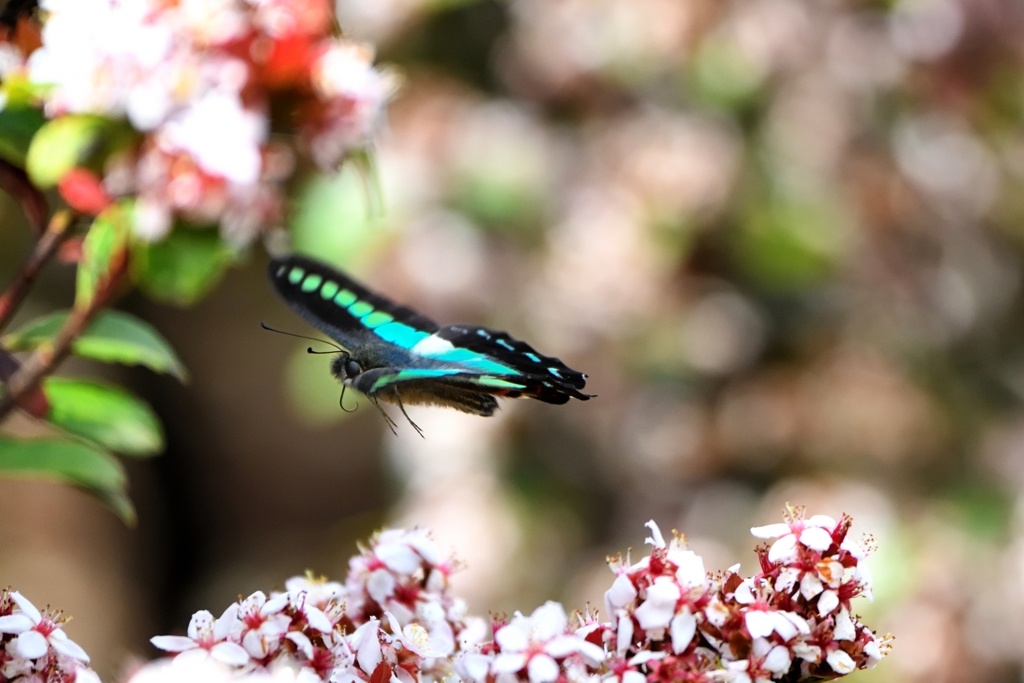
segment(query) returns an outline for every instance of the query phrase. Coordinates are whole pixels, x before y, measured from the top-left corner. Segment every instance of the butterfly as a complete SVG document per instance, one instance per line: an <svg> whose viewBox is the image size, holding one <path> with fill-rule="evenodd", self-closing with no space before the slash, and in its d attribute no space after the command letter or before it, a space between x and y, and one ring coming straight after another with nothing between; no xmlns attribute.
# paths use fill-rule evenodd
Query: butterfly
<svg viewBox="0 0 1024 683"><path fill-rule="evenodd" d="M340 345L330 370L344 387L353 387L368 397L381 411L393 432L396 426L378 402L395 403L420 435L422 431L406 414L404 404L438 405L477 415L490 417L498 407L496 397L518 398L527 397L553 404L564 404L571 398L587 400L593 396L582 393L587 376L566 366L557 358L541 355L527 343L514 339L505 332L469 325L440 326L435 321L371 291L329 266L310 258L295 255L272 259L267 272L276 290L293 310Z"/></svg>

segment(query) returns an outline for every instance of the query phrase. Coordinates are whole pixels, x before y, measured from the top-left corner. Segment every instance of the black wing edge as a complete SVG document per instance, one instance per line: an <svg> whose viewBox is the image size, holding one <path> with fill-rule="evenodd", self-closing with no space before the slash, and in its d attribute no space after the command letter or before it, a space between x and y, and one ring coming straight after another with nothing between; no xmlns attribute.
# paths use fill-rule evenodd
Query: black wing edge
<svg viewBox="0 0 1024 683"><path fill-rule="evenodd" d="M587 375L570 368L557 358L540 354L529 344L511 337L508 333L478 326L455 325L442 328L436 333L456 346L487 355L523 373L523 383L527 384L527 388L517 393L550 403L565 404L571 397L586 401L593 396L580 392L585 387ZM531 355L539 360L532 360Z"/></svg>
<svg viewBox="0 0 1024 683"><path fill-rule="evenodd" d="M326 331L325 325L331 326L330 320L336 320L339 314L351 320L353 328L350 332L356 329L371 332L360 326L358 320L332 302L323 299L318 292L304 293L299 286L291 283L287 278L293 267L299 267L308 273L318 274L325 280L333 280L343 287L350 290L361 300L368 302L377 310L390 314L395 320L425 332L434 333L440 328L435 321L370 290L331 266L309 257L294 255L272 258L268 266L268 274L278 293L292 308L314 326Z"/></svg>

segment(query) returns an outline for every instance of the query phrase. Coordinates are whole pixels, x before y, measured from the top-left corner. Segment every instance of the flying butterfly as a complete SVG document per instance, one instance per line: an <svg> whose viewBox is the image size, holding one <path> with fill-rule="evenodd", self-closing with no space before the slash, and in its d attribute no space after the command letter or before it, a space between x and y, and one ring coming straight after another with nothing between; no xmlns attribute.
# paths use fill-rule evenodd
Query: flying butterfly
<svg viewBox="0 0 1024 683"><path fill-rule="evenodd" d="M529 345L502 332L474 325L439 326L436 322L371 291L326 264L299 255L272 259L268 272L276 290L293 310L340 345L330 371L344 386L355 388L373 400L394 432L395 424L378 403L395 403L421 436L423 431L406 415L404 404L439 405L482 416L491 416L498 406L496 397L518 398L527 397L554 404L564 404L571 398L587 400L592 396L581 392L586 383L586 375L571 369L556 358L542 355Z"/></svg>

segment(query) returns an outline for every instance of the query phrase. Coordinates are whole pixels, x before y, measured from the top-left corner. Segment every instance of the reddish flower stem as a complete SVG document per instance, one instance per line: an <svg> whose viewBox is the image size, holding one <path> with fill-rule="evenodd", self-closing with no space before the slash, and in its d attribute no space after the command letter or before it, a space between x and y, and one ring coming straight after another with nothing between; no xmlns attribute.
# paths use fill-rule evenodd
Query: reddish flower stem
<svg viewBox="0 0 1024 683"><path fill-rule="evenodd" d="M54 371L59 363L70 353L72 345L100 310L104 308L111 295L115 292L127 271L127 252L122 252L121 258L116 261L107 275L105 281L88 306L81 308L74 308L54 339L40 346L21 366L7 383L6 392L0 400L0 422L4 419L16 405L24 405L27 399L31 398L43 379Z"/></svg>
<svg viewBox="0 0 1024 683"><path fill-rule="evenodd" d="M74 217L74 213L64 210L54 214L36 244L31 255L23 265L16 278L0 297L0 330L4 329L11 319L44 265L55 253L66 235Z"/></svg>
<svg viewBox="0 0 1024 683"><path fill-rule="evenodd" d="M13 196L18 200L27 219L36 234L42 236L47 226L48 206L44 195L31 181L24 170L0 158L0 188Z"/></svg>

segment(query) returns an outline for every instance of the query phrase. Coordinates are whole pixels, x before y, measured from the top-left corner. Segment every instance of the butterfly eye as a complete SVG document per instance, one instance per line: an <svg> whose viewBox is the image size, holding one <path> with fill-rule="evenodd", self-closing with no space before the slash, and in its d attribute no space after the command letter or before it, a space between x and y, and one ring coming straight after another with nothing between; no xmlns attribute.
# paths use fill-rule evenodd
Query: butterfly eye
<svg viewBox="0 0 1024 683"><path fill-rule="evenodd" d="M358 375L362 372L360 365L354 360L349 360L346 364L346 373L349 378L353 378Z"/></svg>

